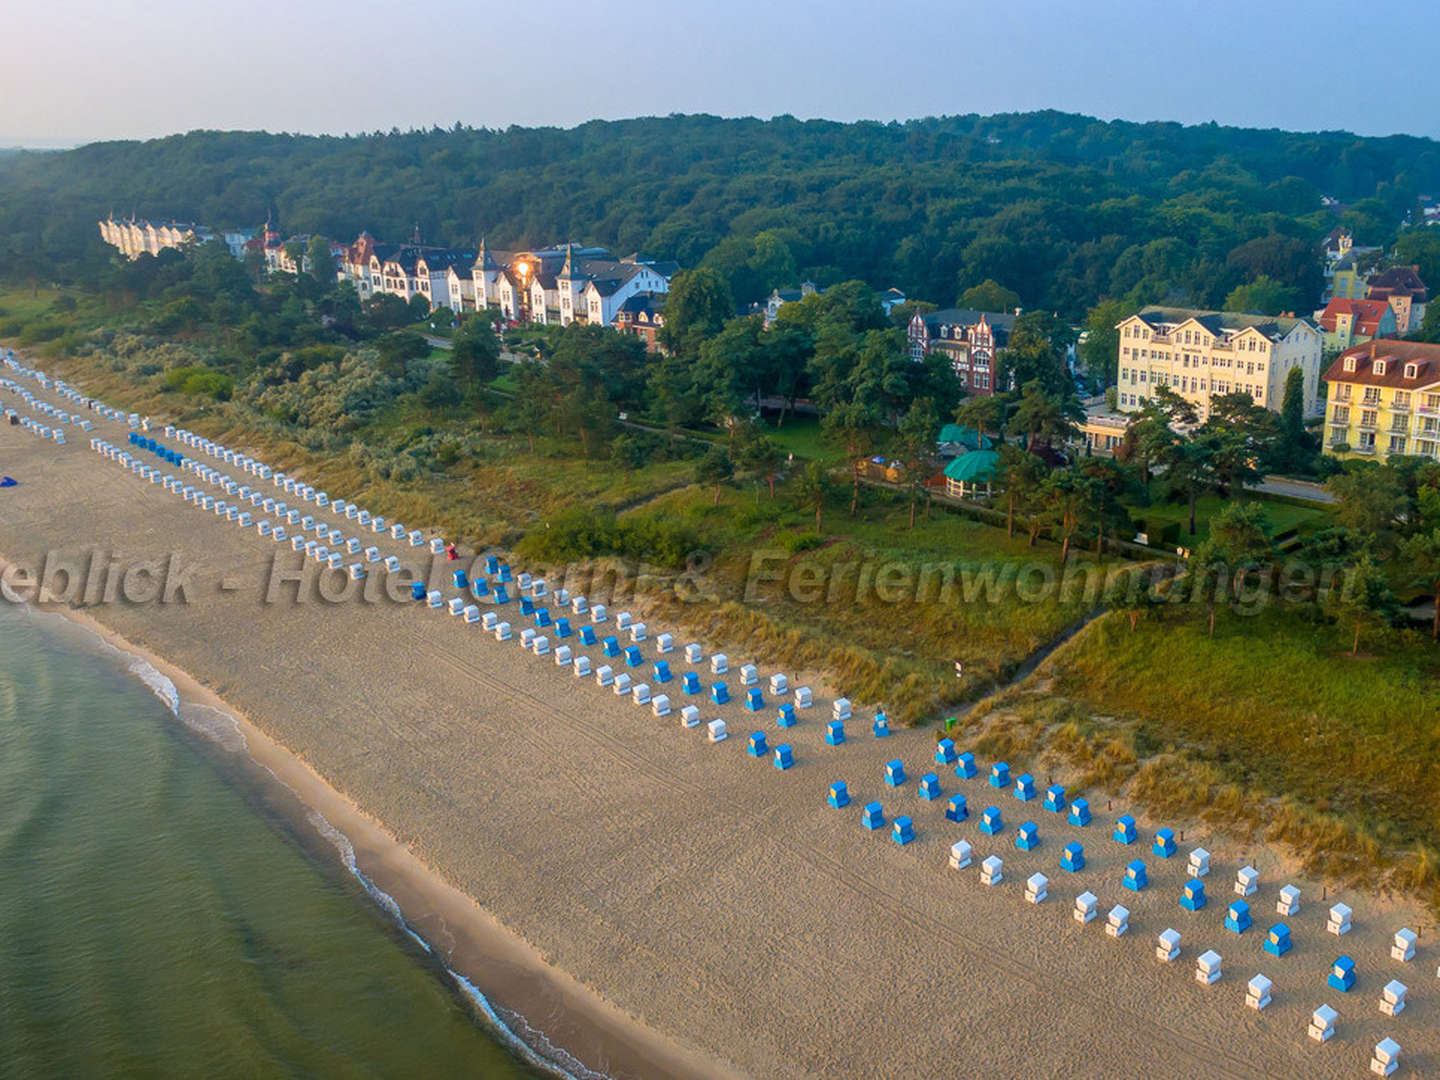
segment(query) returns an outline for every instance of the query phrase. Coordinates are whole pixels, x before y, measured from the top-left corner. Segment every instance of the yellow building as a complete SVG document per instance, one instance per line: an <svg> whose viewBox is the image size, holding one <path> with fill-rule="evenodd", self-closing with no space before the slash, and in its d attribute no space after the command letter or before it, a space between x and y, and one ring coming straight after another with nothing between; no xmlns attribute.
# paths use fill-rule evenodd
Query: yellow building
<svg viewBox="0 0 1440 1080"><path fill-rule="evenodd" d="M1157 386L1166 386L1194 405L1202 423L1208 416L1211 397L1239 392L1248 393L1256 404L1278 412L1282 405L1287 376L1293 367L1302 369L1306 413L1315 411L1322 347L1321 330L1306 318L1258 316L1151 306L1118 324L1119 338L1118 408L1123 412L1138 411Z"/></svg>
<svg viewBox="0 0 1440 1080"><path fill-rule="evenodd" d="M1440 345L1390 340L1377 340L1343 351L1324 373L1328 396L1323 452L1341 458L1357 457L1384 460L1392 455L1416 455L1438 458L1440 445Z"/></svg>

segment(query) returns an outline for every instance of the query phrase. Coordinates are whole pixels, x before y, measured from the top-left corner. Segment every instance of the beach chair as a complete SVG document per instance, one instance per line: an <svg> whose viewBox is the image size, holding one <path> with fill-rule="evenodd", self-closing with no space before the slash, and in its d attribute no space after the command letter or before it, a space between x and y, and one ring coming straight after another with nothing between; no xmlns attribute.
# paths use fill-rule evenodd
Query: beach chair
<svg viewBox="0 0 1440 1080"><path fill-rule="evenodd" d="M968 841L960 840L951 845L948 867L957 870L964 869L971 865L973 854L973 847Z"/></svg>
<svg viewBox="0 0 1440 1080"><path fill-rule="evenodd" d="M1246 998L1246 1006L1258 1012L1271 1004L1272 981L1262 974L1257 974L1247 983Z"/></svg>

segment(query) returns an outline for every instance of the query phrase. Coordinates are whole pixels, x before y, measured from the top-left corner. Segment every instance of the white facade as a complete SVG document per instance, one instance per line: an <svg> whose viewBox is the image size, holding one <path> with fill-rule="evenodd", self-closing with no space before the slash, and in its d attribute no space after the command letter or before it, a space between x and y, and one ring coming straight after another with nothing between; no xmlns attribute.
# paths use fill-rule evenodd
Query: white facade
<svg viewBox="0 0 1440 1080"><path fill-rule="evenodd" d="M1118 405L1125 412L1139 410L1157 386L1164 385L1194 405L1202 422L1208 417L1212 397L1237 392L1249 393L1255 403L1278 413L1282 405L1286 380L1291 369L1298 367L1304 372L1305 412L1315 410L1322 348L1322 335L1307 319L1269 319L1225 313L1195 312L1172 309L1148 309L1120 323Z"/></svg>

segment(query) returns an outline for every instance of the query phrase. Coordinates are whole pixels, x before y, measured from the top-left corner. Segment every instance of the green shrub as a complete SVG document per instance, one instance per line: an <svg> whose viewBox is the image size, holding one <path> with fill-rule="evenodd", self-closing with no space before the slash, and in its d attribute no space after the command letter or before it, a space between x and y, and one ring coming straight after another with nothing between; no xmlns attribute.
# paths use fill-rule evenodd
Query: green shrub
<svg viewBox="0 0 1440 1080"><path fill-rule="evenodd" d="M822 537L811 529L798 532L787 532L779 538L782 547L792 555L817 548L823 543Z"/></svg>
<svg viewBox="0 0 1440 1080"><path fill-rule="evenodd" d="M559 564L609 556L625 557L674 568L683 566L690 555L701 549L700 541L693 531L664 518L655 516L618 519L612 514L598 513L577 507L564 511L548 521L544 527L533 530L520 541L519 550L523 555L544 562Z"/></svg>
<svg viewBox="0 0 1440 1080"><path fill-rule="evenodd" d="M207 397L220 401L229 400L233 391L234 381L232 377L224 373L200 366L175 367L164 373L163 384L167 390L183 393L190 396Z"/></svg>

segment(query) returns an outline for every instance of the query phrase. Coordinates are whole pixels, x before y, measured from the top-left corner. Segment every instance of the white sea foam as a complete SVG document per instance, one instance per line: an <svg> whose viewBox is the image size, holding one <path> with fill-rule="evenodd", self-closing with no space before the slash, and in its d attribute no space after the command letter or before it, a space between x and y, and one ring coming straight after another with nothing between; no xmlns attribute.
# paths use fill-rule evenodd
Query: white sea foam
<svg viewBox="0 0 1440 1080"><path fill-rule="evenodd" d="M477 986L442 962L441 966L478 1010L488 1019L493 1032L515 1055L535 1069L563 1080L612 1080L607 1074L588 1068L519 1015L507 1010L504 1017ZM233 753L248 749L238 719L223 710L206 705L182 703L176 684L142 657L111 644L98 633L84 628L102 649L121 658L128 672L144 683L181 723ZM397 901L375 883L359 868L352 842L319 811L309 807L306 818L319 835L335 847L345 868L356 878L373 901L392 918L396 925L430 955L438 957L435 948L410 925ZM300 798L298 793L265 766L272 778ZM26 605L32 616L40 613Z"/></svg>
<svg viewBox="0 0 1440 1080"><path fill-rule="evenodd" d="M183 703L178 715L187 728L205 737L229 753L240 753L248 750L248 744L238 719L224 710L212 706L194 703Z"/></svg>
<svg viewBox="0 0 1440 1080"><path fill-rule="evenodd" d="M563 1080L610 1080L607 1074L590 1069L526 1022L523 1017L507 1012L509 1019L503 1017L480 988L442 962L442 967L474 1005L489 1021L497 1037L514 1053L529 1065ZM439 957L434 947L408 923L398 902L369 878L358 865L352 842L321 813L313 808L307 812L307 819L320 835L335 847L344 866L359 882L374 902L390 915L400 929L430 955ZM517 1033L516 1026L524 1029L524 1036Z"/></svg>

